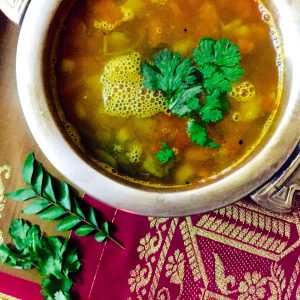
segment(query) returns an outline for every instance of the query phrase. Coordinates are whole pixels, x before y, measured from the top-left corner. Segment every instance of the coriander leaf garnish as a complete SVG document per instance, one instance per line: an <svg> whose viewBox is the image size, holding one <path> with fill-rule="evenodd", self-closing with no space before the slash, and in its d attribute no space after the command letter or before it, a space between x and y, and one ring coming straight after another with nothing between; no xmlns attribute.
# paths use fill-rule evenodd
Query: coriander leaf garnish
<svg viewBox="0 0 300 300"><path fill-rule="evenodd" d="M216 148L220 146L208 136L206 128L209 124L221 121L228 109L227 93L232 89L232 84L242 78L244 70L241 66L241 56L239 51L239 47L227 39L214 40L216 39L205 38L200 41L198 46L193 52L193 59L187 58L182 58L179 53L174 53L168 49L163 50L156 54L150 63L146 62L142 63L141 70L144 86L153 91L162 91L166 97L169 111L173 115L190 119L189 126L187 131L192 142L200 146Z"/></svg>
<svg viewBox="0 0 300 300"><path fill-rule="evenodd" d="M56 237L46 237L42 235L39 227L23 220L17 219L12 221L9 229L9 233L15 246L15 249L5 244L0 244L0 261L15 268L22 269L31 269L35 267L42 277L41 287L42 286L41 294L47 299L71 299L70 294L70 290L73 283L68 274L77 272L81 266L76 249L69 246L67 239Z"/></svg>
<svg viewBox="0 0 300 300"><path fill-rule="evenodd" d="M124 246L111 236L108 229L106 230L108 223L106 222L100 227L97 221L94 209L90 207L89 217L87 218L79 204L78 199L72 194L68 185L63 181L58 184L54 185L55 181L44 169L40 163L35 160L34 156L31 152L27 157L23 166L22 175L25 182L27 182L29 187L12 192L6 194L6 197L10 198L16 201L26 201L31 199L33 200L29 205L24 208L23 213L28 214L38 214L41 220L60 220L56 228L59 231L65 231L70 230L78 226L79 227L74 233L80 236L85 236L95 232L95 240L100 241L97 235L101 234L102 237L101 241L110 240L120 247L124 249ZM20 243L17 241L16 246Z"/></svg>
<svg viewBox="0 0 300 300"><path fill-rule="evenodd" d="M180 117L184 117L190 115L192 111L197 111L200 107L199 98L199 94L202 90L202 86L197 86L184 90L180 90L176 92L174 96L170 99L169 108L172 114Z"/></svg>
<svg viewBox="0 0 300 300"><path fill-rule="evenodd" d="M202 125L194 120L193 120L188 123L187 133L189 134L189 135L192 142L200 146L207 147L215 148L219 148L219 145L212 140L208 135L206 127Z"/></svg>
<svg viewBox="0 0 300 300"><path fill-rule="evenodd" d="M162 143L162 150L155 155L156 158L162 163L167 163L170 159L175 157L175 153L174 153L173 149L169 148L166 144L167 143Z"/></svg>
<svg viewBox="0 0 300 300"><path fill-rule="evenodd" d="M221 93L231 91L231 84L241 79L244 73L244 69L240 66L241 58L239 47L227 39L213 40L215 39L202 39L199 43L198 48L194 49L193 56L198 69L205 79L204 85L208 92L218 89ZM220 86L216 86L219 82Z"/></svg>
<svg viewBox="0 0 300 300"><path fill-rule="evenodd" d="M194 75L195 69L190 58L182 58L179 53L173 53L170 49L166 49L159 52L155 55L152 63L143 62L141 66L141 71L143 78L143 83L145 87L153 91L160 90L164 92L166 96L170 99L178 89L179 90L185 89L196 82L196 76Z"/></svg>

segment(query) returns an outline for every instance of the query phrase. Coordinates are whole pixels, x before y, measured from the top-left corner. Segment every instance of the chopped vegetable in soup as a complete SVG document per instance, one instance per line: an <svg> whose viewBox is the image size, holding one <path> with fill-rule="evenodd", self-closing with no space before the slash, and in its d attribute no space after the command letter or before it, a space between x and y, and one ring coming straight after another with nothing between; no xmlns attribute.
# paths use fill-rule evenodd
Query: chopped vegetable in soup
<svg viewBox="0 0 300 300"><path fill-rule="evenodd" d="M203 0L87 0L76 2L70 11L60 37L56 74L59 100L65 115L69 128L75 128L79 135L80 147L101 166L117 175L146 184L166 186L177 186L210 181L229 171L251 153L262 139L274 118L278 106L281 79L276 61L280 53L275 51L270 32L275 30L271 17L256 0Z"/></svg>

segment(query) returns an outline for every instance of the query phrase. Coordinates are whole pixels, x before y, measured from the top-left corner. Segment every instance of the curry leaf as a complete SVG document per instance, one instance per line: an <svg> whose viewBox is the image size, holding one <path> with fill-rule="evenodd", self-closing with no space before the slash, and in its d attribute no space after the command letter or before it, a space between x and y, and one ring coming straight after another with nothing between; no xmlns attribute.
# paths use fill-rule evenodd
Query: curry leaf
<svg viewBox="0 0 300 300"><path fill-rule="evenodd" d="M43 182L43 178L44 174L43 173L43 169L40 163L35 161L34 164L34 171L32 177L32 185L34 189L38 194L42 194Z"/></svg>
<svg viewBox="0 0 300 300"><path fill-rule="evenodd" d="M81 221L77 216L71 215L70 215L61 220L59 224L57 225L56 229L59 231L66 231L71 229L81 222Z"/></svg>
<svg viewBox="0 0 300 300"><path fill-rule="evenodd" d="M70 194L68 185L63 181L62 181L60 185L60 202L64 208L65 207L68 210L72 209L71 208Z"/></svg>
<svg viewBox="0 0 300 300"><path fill-rule="evenodd" d="M33 189L29 188L25 188L27 189L22 189L12 192L5 194L5 196L13 200L20 202L28 200L33 198L38 195L36 193Z"/></svg>
<svg viewBox="0 0 300 300"><path fill-rule="evenodd" d="M85 219L85 216L78 202L74 196L74 200L75 206L74 210L77 215L83 219Z"/></svg>
<svg viewBox="0 0 300 300"><path fill-rule="evenodd" d="M23 213L26 214L35 214L39 213L50 206L52 204L47 199L39 198L34 201L26 207L23 209Z"/></svg>
<svg viewBox="0 0 300 300"><path fill-rule="evenodd" d="M44 178L44 192L45 196L51 200L52 202L56 202L56 198L53 187L52 180L52 179L49 174L45 173Z"/></svg>
<svg viewBox="0 0 300 300"><path fill-rule="evenodd" d="M87 225L82 225L84 226L79 227L75 232L76 235L81 236L86 236L88 235L95 230L95 228L91 226Z"/></svg>
<svg viewBox="0 0 300 300"><path fill-rule="evenodd" d="M26 184L30 185L34 169L34 163L35 159L33 153L29 153L26 158L23 167L22 172L22 176Z"/></svg>
<svg viewBox="0 0 300 300"><path fill-rule="evenodd" d="M97 242L101 242L105 241L107 237L106 233L105 233L101 231L99 232L95 235L95 238Z"/></svg>
<svg viewBox="0 0 300 300"><path fill-rule="evenodd" d="M26 159L22 172L27 182L30 180L29 188L22 189L8 193L6 196L18 201L25 201L34 198L32 202L22 210L26 214L38 214L41 220L55 220L59 218L64 217L57 226L57 230L62 231L70 230L81 222L86 223L77 229L76 234L80 236L84 236L93 232L100 233L97 238L100 242L102 232L117 245L124 249L124 246L109 235L108 224L104 223L100 229L96 218L94 209L90 206L90 211L88 219L86 217L76 198L71 192L69 186L64 182L60 182L59 198L56 198L52 177L44 170L42 165L34 159L34 154L29 154ZM36 255L36 251L39 251L41 257L48 258L51 256L63 255L66 248L66 243L62 244L59 239L49 238L46 243L43 252L40 247L41 241L39 232L35 230L34 231L28 230L28 225L22 224L12 223L11 230L12 237L16 237L14 241L19 251L29 251L25 246L29 239L33 240L32 250L29 255ZM7 248L3 248L0 252L0 258L6 259L6 263L18 268L30 268L32 262L28 259L14 259L12 254L7 260ZM67 287L68 281L61 277L60 287L65 282ZM19 227L24 231L19 233ZM54 292L49 296L54 297ZM55 259L51 263L56 264ZM18 238L21 234L23 238ZM55 272L51 276L55 276ZM28 253L22 253L27 255Z"/></svg>
<svg viewBox="0 0 300 300"><path fill-rule="evenodd" d="M42 220L54 220L66 214L66 212L62 207L58 206L53 206L40 213L39 215Z"/></svg>
<svg viewBox="0 0 300 300"><path fill-rule="evenodd" d="M106 222L102 225L101 230L107 235L105 236L109 236L109 224L110 223Z"/></svg>
<svg viewBox="0 0 300 300"><path fill-rule="evenodd" d="M89 218L88 219L94 226L98 227L98 222L97 222L94 209L91 207L90 210Z"/></svg>

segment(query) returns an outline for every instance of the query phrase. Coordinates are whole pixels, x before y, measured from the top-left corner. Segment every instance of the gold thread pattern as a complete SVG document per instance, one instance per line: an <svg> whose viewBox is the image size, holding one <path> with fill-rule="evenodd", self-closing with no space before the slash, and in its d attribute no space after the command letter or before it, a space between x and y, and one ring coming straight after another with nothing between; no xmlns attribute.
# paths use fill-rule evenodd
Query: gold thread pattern
<svg viewBox="0 0 300 300"><path fill-rule="evenodd" d="M185 263L184 254L179 251L181 250L178 249L174 251L174 255L169 256L168 258L168 262L166 265L166 277L169 278L171 283L179 285L180 289L179 294L176 299L180 299L182 295L184 290L183 285L183 280L185 272Z"/></svg>
<svg viewBox="0 0 300 300"><path fill-rule="evenodd" d="M0 300L22 300L17 298L7 295L6 295L2 293L0 293Z"/></svg>
<svg viewBox="0 0 300 300"><path fill-rule="evenodd" d="M198 245L196 239L194 229L190 217L187 217L180 225L181 232L188 259L192 272L194 279L195 282L200 280L202 277L205 287L209 286L208 285L208 280L202 260Z"/></svg>
<svg viewBox="0 0 300 300"><path fill-rule="evenodd" d="M165 242L162 248L162 249L159 260L157 264L157 265L150 290L149 300L154 299L154 297L158 284L158 283L161 273L166 257L168 251L174 234L178 221L178 219L172 219L169 231L165 240Z"/></svg>
<svg viewBox="0 0 300 300"><path fill-rule="evenodd" d="M1 220L3 209L4 211L5 203L6 203L4 193L4 185L2 179L2 177L7 180L10 179L11 175L11 170L10 166L6 165L4 165L0 167L0 218ZM2 229L1 231L0 229L0 244L2 244L4 242Z"/></svg>
<svg viewBox="0 0 300 300"><path fill-rule="evenodd" d="M295 266L295 268L292 274L287 290L285 295L284 300L290 300L291 298L292 292L294 288L298 277L300 273L300 256L299 256Z"/></svg>
<svg viewBox="0 0 300 300"><path fill-rule="evenodd" d="M225 295L229 295L231 293L228 288L230 283L231 287L234 287L236 280L235 282L235 277L231 275L227 276L225 276L225 270L224 265L221 259L217 253L213 253L215 261L215 281L218 288L221 292L221 293Z"/></svg>
<svg viewBox="0 0 300 300"><path fill-rule="evenodd" d="M287 277L290 272L286 270L280 260L299 247L299 216L295 214L283 217L267 213L263 210L254 209L252 205L238 203L228 207L193 218L173 219L149 218L149 226L152 230L141 239L137 249L141 263L132 271L129 284L131 292L136 294L135 299L151 300L182 299L186 297L184 291L191 292L190 299L223 300L257 300L261 299L276 300L288 300L300 294L300 289L296 284L299 279L300 271L300 255L296 263L292 274ZM228 251L230 247L260 257L262 264L250 264L246 261L241 263L241 271L233 273L230 255L228 258ZM182 239L183 247L178 246L169 254L171 243L174 237L179 238L178 233ZM210 254L208 244L201 248L202 242L207 243L206 240L219 246ZM171 286L158 286L165 279L169 279ZM227 251L219 252L219 247L224 248L224 244ZM210 269L214 267L214 273ZM193 280L196 284L191 283Z"/></svg>

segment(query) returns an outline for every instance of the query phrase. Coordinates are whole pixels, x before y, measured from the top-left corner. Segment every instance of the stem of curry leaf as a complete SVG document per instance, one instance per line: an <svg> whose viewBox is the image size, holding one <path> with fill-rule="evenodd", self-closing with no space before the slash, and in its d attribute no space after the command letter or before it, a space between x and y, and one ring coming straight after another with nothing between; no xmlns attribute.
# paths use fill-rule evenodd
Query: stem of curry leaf
<svg viewBox="0 0 300 300"><path fill-rule="evenodd" d="M81 220L81 222L85 223L85 224L90 226L94 228L95 228L95 230L99 232L104 232L98 227L79 216L75 213L61 205L59 202L55 202L50 199L48 199L42 196L39 196L39 199L43 199L52 203L53 206L57 206L62 208L69 214L75 216ZM114 238L109 235L106 237L113 242L122 249L125 249L124 245L123 245L118 241Z"/></svg>

